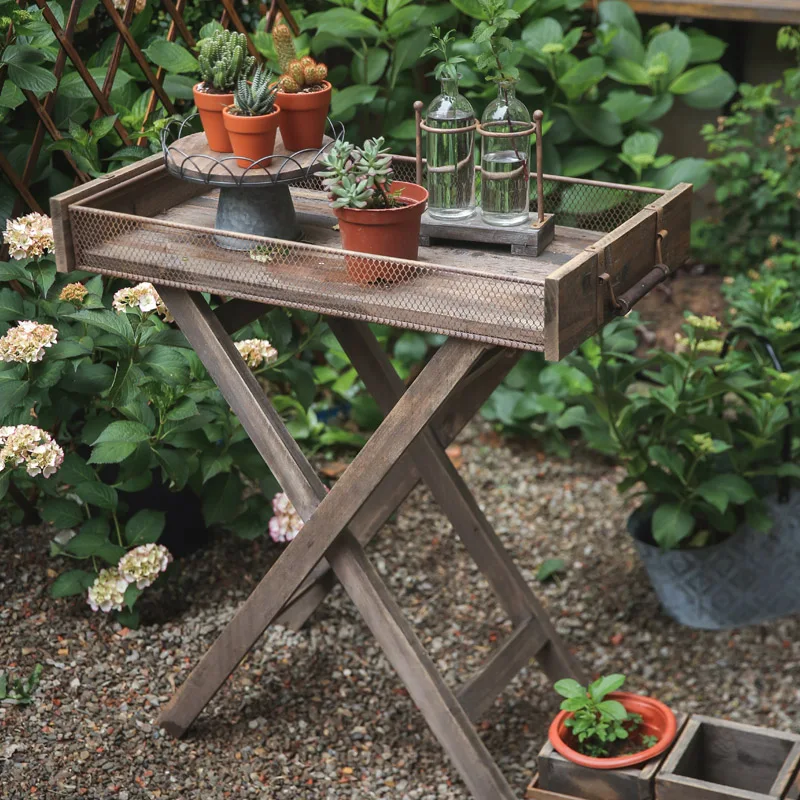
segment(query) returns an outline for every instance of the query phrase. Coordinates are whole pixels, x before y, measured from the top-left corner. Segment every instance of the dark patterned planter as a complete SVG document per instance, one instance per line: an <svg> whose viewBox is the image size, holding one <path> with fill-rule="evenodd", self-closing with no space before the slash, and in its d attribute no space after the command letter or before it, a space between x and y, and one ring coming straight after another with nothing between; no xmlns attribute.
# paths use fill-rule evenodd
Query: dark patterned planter
<svg viewBox="0 0 800 800"><path fill-rule="evenodd" d="M788 503L780 504L774 496L766 501L774 522L772 532L765 534L744 526L730 539L715 546L693 550L663 551L647 541L649 537L649 518L635 512L628 521L628 528L657 595L666 612L678 622L693 628L717 630L761 623L800 611L800 529L800 498L796 493Z"/></svg>

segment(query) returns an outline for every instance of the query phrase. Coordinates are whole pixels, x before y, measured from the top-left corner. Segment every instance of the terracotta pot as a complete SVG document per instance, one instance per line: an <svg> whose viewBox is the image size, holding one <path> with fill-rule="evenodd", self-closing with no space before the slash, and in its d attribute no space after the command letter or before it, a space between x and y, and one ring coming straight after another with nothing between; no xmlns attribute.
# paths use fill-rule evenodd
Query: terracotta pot
<svg viewBox="0 0 800 800"><path fill-rule="evenodd" d="M331 100L331 83L323 81L324 89L317 92L277 93L276 100L283 112L280 122L281 135L284 146L291 152L307 149L315 149L321 147Z"/></svg>
<svg viewBox="0 0 800 800"><path fill-rule="evenodd" d="M549 739L556 751L569 760L584 767L603 770L624 768L645 762L661 754L672 744L677 732L677 724L673 712L665 705L656 699L627 692L615 692L608 695L607 699L615 700L623 704L627 711L642 715L643 721L640 729L643 734L657 737L657 744L638 753L610 758L592 757L584 755L573 748L570 743L574 741L571 731L564 724L566 719L572 716L572 712L561 711L552 722L549 731Z"/></svg>
<svg viewBox="0 0 800 800"><path fill-rule="evenodd" d="M338 219L343 248L347 250L413 261L417 260L421 218L427 204L428 190L416 184L394 181L392 185L393 190L401 190L400 199L405 205L387 209L361 209L339 208L333 210ZM414 267L354 256L347 258L348 273L355 282L362 283L386 282L391 283L406 279L414 274Z"/></svg>
<svg viewBox="0 0 800 800"><path fill-rule="evenodd" d="M255 160L266 159L253 169L269 166L273 159L265 157L273 155L277 131L281 114L281 108L276 104L270 114L256 116L246 116L230 113L233 106L229 106L224 109L222 114L226 130L230 138L233 153L240 157L237 162L240 167L250 167Z"/></svg>
<svg viewBox="0 0 800 800"><path fill-rule="evenodd" d="M225 107L233 104L234 98L233 93L217 94L199 91L199 87L204 86L202 82L193 87L194 100L197 107L210 149L216 152L232 153L230 140L223 121L222 112Z"/></svg>

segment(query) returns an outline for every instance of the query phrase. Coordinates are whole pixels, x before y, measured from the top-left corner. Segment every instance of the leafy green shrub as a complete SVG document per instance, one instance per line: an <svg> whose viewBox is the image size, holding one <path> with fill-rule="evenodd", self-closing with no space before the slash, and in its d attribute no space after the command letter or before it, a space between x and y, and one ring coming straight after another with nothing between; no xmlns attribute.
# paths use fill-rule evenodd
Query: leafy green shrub
<svg viewBox="0 0 800 800"><path fill-rule="evenodd" d="M740 87L741 99L734 104L731 114L703 127L701 132L708 146L711 174L716 187L716 208L711 218L699 222L695 228L695 248L699 256L730 271L741 271L755 267L779 251L782 243L795 243L800 233L800 106L800 68L786 70L781 81L756 86L744 84ZM800 55L800 32L785 27L778 36L779 48L795 50Z"/></svg>
<svg viewBox="0 0 800 800"><path fill-rule="evenodd" d="M51 257L52 233L48 218L35 215L9 222L5 236L14 260L0 265L0 496L32 508L58 532L50 548L53 556L76 567L62 574L51 587L56 596L79 594L94 584L104 568L112 570L100 582L97 607L119 608L114 572L127 552L159 542L164 526L164 514L149 508L133 513L136 497L153 483L190 493L188 502L201 506L205 522L249 539L265 533L272 513L269 502L279 486L181 333L170 324L167 311L150 283L131 287L86 273L57 274ZM268 383L271 398L297 439L311 447L359 444L363 440L350 431L319 424L313 406L316 391L312 363L298 356L322 332L318 315L275 309L237 334L237 348L257 377ZM166 555L150 549L137 550L130 576L143 559L154 570ZM123 594L126 607L132 608L139 591L130 580Z"/></svg>

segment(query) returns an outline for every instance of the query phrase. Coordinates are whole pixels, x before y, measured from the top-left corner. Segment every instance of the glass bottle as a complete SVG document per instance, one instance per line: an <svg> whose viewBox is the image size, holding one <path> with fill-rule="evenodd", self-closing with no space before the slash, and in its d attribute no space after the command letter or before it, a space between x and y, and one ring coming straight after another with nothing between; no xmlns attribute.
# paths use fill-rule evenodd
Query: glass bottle
<svg viewBox="0 0 800 800"><path fill-rule="evenodd" d="M498 85L498 96L486 109L481 120L481 215L487 223L500 226L511 226L526 223L529 218L529 186L532 124L531 116L523 103L516 98L514 82L501 80ZM498 136L486 135L482 132L505 134L519 132L517 136Z"/></svg>
<svg viewBox="0 0 800 800"><path fill-rule="evenodd" d="M433 217L444 219L456 219L468 217L475 212L474 189L475 162L474 157L474 134L475 112L468 100L458 92L458 77L444 77L441 82L442 92L432 101L427 110L425 119L426 125L430 128L442 131L460 129L457 133L437 133L432 130L426 131L427 187L429 192L428 213Z"/></svg>

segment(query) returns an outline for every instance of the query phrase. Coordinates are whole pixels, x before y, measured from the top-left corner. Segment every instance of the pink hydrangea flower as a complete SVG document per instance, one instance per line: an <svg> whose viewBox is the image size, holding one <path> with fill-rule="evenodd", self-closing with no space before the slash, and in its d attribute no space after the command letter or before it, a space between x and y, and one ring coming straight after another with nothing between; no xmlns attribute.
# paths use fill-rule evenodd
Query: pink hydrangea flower
<svg viewBox="0 0 800 800"><path fill-rule="evenodd" d="M269 532L272 539L278 543L287 543L293 540L303 527L303 522L293 505L285 493L281 492L275 495L272 502L274 515L269 522Z"/></svg>

